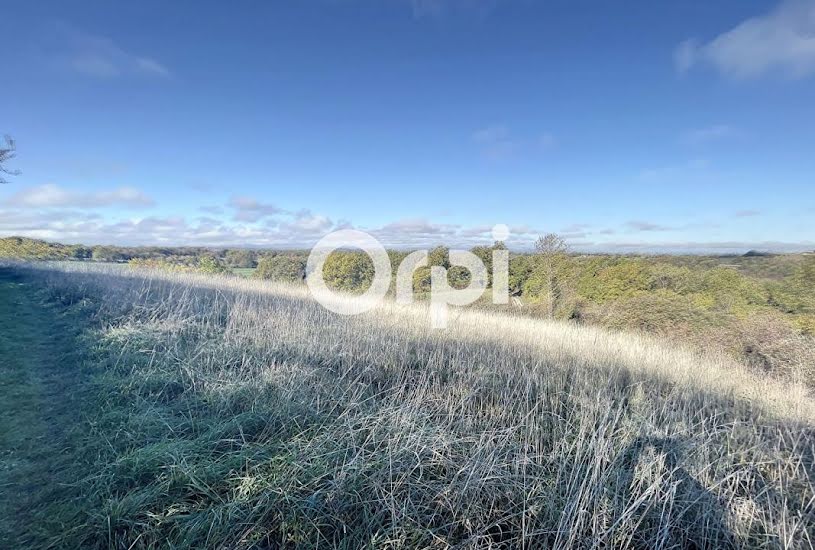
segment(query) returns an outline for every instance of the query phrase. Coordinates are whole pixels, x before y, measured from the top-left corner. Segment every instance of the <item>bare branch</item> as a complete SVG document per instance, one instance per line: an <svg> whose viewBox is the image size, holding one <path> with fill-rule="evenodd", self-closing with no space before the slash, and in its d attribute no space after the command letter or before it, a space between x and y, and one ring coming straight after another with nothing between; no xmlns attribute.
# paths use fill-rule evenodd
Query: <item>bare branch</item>
<svg viewBox="0 0 815 550"><path fill-rule="evenodd" d="M6 163L16 157L16 144L13 138L8 135L4 136L6 146L0 147L0 174L7 174L13 176L19 175L21 171L7 168ZM0 183L4 184L8 182L0 175Z"/></svg>

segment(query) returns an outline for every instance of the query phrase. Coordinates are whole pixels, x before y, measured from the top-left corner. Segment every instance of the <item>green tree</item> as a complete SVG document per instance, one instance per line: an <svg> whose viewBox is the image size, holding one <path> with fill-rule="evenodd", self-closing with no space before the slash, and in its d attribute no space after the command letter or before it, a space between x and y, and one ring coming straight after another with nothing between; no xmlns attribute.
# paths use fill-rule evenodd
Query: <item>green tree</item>
<svg viewBox="0 0 815 550"><path fill-rule="evenodd" d="M443 267L446 269L450 267L449 254L449 248L442 246L438 246L428 251L428 266L436 266Z"/></svg>
<svg viewBox="0 0 815 550"><path fill-rule="evenodd" d="M448 284L453 288L461 289L465 288L469 285L472 278L472 274L466 267L460 266L451 266L447 272L447 276Z"/></svg>
<svg viewBox="0 0 815 550"><path fill-rule="evenodd" d="M373 280L374 274L374 266L372 260L365 252L335 251L328 256L323 267L323 276L327 286L334 289L355 292L363 292L369 288Z"/></svg>
<svg viewBox="0 0 815 550"><path fill-rule="evenodd" d="M21 237L9 237L0 239L0 257L6 257L22 259L54 260L68 258L68 253L65 246L40 240Z"/></svg>
<svg viewBox="0 0 815 550"><path fill-rule="evenodd" d="M769 293L766 287L756 280L744 276L734 269L723 267L718 267L704 273L701 291L695 295L697 304L707 309L725 312L745 314L754 306L766 306L769 302Z"/></svg>
<svg viewBox="0 0 815 550"><path fill-rule="evenodd" d="M785 313L800 314L810 314L815 313L815 255L806 255L800 264L796 266L792 274L784 279L767 283L768 301L774 306Z"/></svg>
<svg viewBox="0 0 815 550"><path fill-rule="evenodd" d="M90 258L92 254L92 250L87 247L79 245L75 245L68 248L68 256L74 259L81 260L85 260Z"/></svg>
<svg viewBox="0 0 815 550"><path fill-rule="evenodd" d="M508 283L510 294L515 295L522 293L527 282L531 276L534 269L534 257L527 254L510 257L509 265L509 272Z"/></svg>
<svg viewBox="0 0 815 550"><path fill-rule="evenodd" d="M427 266L423 266L416 269L413 274L413 286L414 292L421 293L428 293L431 289L431 269Z"/></svg>
<svg viewBox="0 0 815 550"><path fill-rule="evenodd" d="M272 280L284 282L302 282L305 276L306 262L304 257L291 254L278 254L271 256L263 256L258 261L257 268L252 275L256 278Z"/></svg>
<svg viewBox="0 0 815 550"><path fill-rule="evenodd" d="M493 252L497 250L506 250L506 246L503 242L497 241L491 246L478 246L471 249L471 252L483 262L487 270L488 278L488 286L492 287L493 267Z"/></svg>
<svg viewBox="0 0 815 550"><path fill-rule="evenodd" d="M130 259L120 249L110 246L95 246L92 250L92 259L96 261L111 262L118 262Z"/></svg>
<svg viewBox="0 0 815 550"><path fill-rule="evenodd" d="M649 285L651 289L660 290L670 290L682 295L686 295L701 290L702 278L698 270L695 271L688 267L684 266L677 266L662 262L658 262L649 266L650 278Z"/></svg>
<svg viewBox="0 0 815 550"><path fill-rule="evenodd" d="M638 259L622 258L609 265L596 264L597 271L586 276L581 277L579 287L579 293L590 301L600 304L619 299L630 297L638 293L650 291L653 278L648 262Z"/></svg>
<svg viewBox="0 0 815 550"><path fill-rule="evenodd" d="M235 268L254 268L257 264L255 252L247 249L231 249L226 251L225 256L225 262L227 266Z"/></svg>
<svg viewBox="0 0 815 550"><path fill-rule="evenodd" d="M228 268L217 258L214 255L208 254L198 258L197 267L197 271L208 274L222 274L230 272Z"/></svg>

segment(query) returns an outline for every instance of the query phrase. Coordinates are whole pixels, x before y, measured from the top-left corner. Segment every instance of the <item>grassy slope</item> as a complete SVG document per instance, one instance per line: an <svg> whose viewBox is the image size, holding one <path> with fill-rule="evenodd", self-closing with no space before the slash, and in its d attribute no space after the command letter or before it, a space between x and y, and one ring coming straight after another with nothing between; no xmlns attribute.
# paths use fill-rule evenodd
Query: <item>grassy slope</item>
<svg viewBox="0 0 815 550"><path fill-rule="evenodd" d="M41 526L35 511L42 510L44 501L64 496L55 482L74 453L65 436L66 430L80 420L73 402L79 377L77 362L75 331L69 319L44 306L35 288L5 269L0 269L0 548L22 547L29 536L26 526Z"/></svg>
<svg viewBox="0 0 815 550"><path fill-rule="evenodd" d="M153 278L29 272L68 304L90 296L103 306L95 342L97 368L82 406L93 414L48 454L69 444L68 454L77 462L60 477L75 484L76 491L32 501L28 518L37 522L41 542L91 548L286 547L486 547L501 542L517 547L524 537L529 547L664 546L806 546L815 525L813 509L812 429L805 423L777 421L760 409L773 404L768 391L740 398L750 384L729 379L735 374L712 364L707 378L684 354L653 347L648 342L535 321L462 314L447 333L427 332L425 320L397 314L344 319L329 315L302 295L247 281L200 279L183 276ZM22 331L43 333L53 314L33 311ZM33 337L44 349L72 346L71 339L51 340L64 326ZM42 433L36 408L22 424ZM73 421L79 413L63 410L60 415ZM56 363L43 355L37 364ZM41 404L47 415L55 403Z"/></svg>
<svg viewBox="0 0 815 550"><path fill-rule="evenodd" d="M256 270L256 268L232 268L232 272L243 277L251 277L252 275Z"/></svg>

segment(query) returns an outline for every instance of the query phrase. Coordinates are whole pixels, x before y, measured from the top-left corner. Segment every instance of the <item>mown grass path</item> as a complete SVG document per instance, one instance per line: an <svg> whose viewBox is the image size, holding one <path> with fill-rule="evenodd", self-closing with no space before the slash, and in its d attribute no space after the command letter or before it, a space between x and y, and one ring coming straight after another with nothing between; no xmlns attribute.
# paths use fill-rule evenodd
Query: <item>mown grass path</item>
<svg viewBox="0 0 815 550"><path fill-rule="evenodd" d="M78 327L73 326L69 319L44 304L36 288L10 270L0 268L0 548L27 548L30 533L37 530L35 514L45 496L52 491L71 451L64 432L78 420L74 402L77 388L80 383L76 339Z"/></svg>

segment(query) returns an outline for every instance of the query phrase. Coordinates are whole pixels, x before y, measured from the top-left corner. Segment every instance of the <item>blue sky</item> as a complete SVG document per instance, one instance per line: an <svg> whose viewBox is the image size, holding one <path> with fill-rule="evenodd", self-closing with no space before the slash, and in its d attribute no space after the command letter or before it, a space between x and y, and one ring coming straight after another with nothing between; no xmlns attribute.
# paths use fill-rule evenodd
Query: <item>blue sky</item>
<svg viewBox="0 0 815 550"><path fill-rule="evenodd" d="M0 130L17 138L19 175L0 188L0 233L84 243L308 246L333 229L349 226L369 231L391 246L420 247L439 243L460 246L489 242L489 228L500 222L511 226L510 246L524 249L539 232L559 232L580 250L726 250L815 248L815 1L625 2L498 0L309 0L294 2L117 2L80 2L6 2L0 32L11 53L4 58Z"/></svg>

